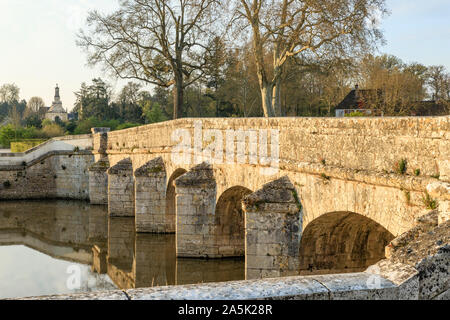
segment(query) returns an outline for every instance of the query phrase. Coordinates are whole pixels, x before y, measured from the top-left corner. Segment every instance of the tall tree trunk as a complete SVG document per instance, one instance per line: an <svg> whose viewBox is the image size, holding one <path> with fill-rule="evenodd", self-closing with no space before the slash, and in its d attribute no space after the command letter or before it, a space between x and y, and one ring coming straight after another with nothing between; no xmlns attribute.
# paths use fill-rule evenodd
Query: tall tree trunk
<svg viewBox="0 0 450 320"><path fill-rule="evenodd" d="M260 87L262 100L262 107L264 112L264 116L267 117L273 117L275 116L272 103L272 99L273 89L272 85L271 85L267 83L263 83Z"/></svg>
<svg viewBox="0 0 450 320"><path fill-rule="evenodd" d="M173 90L173 119L177 119L182 117L183 115L184 92L183 87L183 81L182 77L176 76L175 79L175 84Z"/></svg>
<svg viewBox="0 0 450 320"><path fill-rule="evenodd" d="M272 104L274 112L276 117L280 117L282 116L281 109L281 81L278 77L273 84L272 97Z"/></svg>

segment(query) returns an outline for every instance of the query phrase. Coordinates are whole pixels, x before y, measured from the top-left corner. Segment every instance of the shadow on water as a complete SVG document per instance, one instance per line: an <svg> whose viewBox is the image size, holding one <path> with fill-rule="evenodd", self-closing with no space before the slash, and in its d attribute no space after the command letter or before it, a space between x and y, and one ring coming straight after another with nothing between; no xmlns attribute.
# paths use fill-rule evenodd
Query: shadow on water
<svg viewBox="0 0 450 320"><path fill-rule="evenodd" d="M174 285L237 280L245 279L244 259L205 260L176 258L175 235L135 234L134 218L108 218L106 206L92 206L88 203L75 201L1 201L0 210L0 286L2 293L0 298L50 294L72 293L80 291L95 291L116 288L124 289L168 285ZM83 274L79 291L68 289L66 285L69 275L66 269L72 265L80 266ZM35 283L35 289L29 289L25 284L22 291L17 291L20 286L17 282L19 272L21 278L26 280L28 284ZM34 266L24 263L28 258L36 260ZM43 285L44 281L54 285ZM33 268L40 264L43 268ZM5 267L8 260L9 269Z"/></svg>

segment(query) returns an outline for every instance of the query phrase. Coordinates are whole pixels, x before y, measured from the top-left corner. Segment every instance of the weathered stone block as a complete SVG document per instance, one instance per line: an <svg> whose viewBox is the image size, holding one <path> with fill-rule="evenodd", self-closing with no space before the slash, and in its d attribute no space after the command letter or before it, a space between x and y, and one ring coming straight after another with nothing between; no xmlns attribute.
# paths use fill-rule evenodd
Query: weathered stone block
<svg viewBox="0 0 450 320"><path fill-rule="evenodd" d="M210 229L204 226L214 225L215 221L214 212L215 212L216 194L215 182L211 167L205 164L201 164L182 176L175 180L176 195L176 211L177 217L176 221L177 245L177 257L209 257L213 258L219 256L219 250L216 244L208 235Z"/></svg>
<svg viewBox="0 0 450 320"><path fill-rule="evenodd" d="M166 170L163 158L159 157L148 162L139 168L134 172L135 182L136 223L136 232L161 233L171 233L175 232L174 226L175 222L175 217L166 214ZM160 187L164 184L164 188Z"/></svg>
<svg viewBox="0 0 450 320"><path fill-rule="evenodd" d="M133 170L131 159L128 158L121 161L114 166L108 169L108 211L111 216L135 216L135 208L134 204L135 200L135 192Z"/></svg>
<svg viewBox="0 0 450 320"><path fill-rule="evenodd" d="M287 177L285 177L268 184L267 184L260 190L244 198L243 207L246 214L245 226L246 230L246 278L251 279L256 276L263 277L276 274L282 276L297 274L299 270L298 258L301 232L300 228L301 212L301 206L298 200L296 190Z"/></svg>

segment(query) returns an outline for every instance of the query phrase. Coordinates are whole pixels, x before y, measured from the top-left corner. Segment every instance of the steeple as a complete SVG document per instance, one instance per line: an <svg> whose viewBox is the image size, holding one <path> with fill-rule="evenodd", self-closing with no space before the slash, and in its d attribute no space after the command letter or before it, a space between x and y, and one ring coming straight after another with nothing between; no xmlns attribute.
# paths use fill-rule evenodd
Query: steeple
<svg viewBox="0 0 450 320"><path fill-rule="evenodd" d="M63 109L62 102L60 97L60 93L58 83L55 88L55 95L54 100L51 107L50 108L49 112L54 113L65 113L65 110Z"/></svg>
<svg viewBox="0 0 450 320"><path fill-rule="evenodd" d="M58 99L60 99L59 89L58 84L56 84L55 93L55 101Z"/></svg>

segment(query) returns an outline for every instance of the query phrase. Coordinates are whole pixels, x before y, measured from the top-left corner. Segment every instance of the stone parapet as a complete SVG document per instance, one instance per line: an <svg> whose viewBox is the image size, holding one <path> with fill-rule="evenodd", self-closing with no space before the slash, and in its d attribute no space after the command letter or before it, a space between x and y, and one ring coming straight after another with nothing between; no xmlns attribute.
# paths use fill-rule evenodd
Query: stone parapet
<svg viewBox="0 0 450 320"><path fill-rule="evenodd" d="M295 188L286 176L280 179L264 185L263 188L244 198L243 205L245 216L245 226L246 234L245 238L246 256L246 279L278 277L298 274L299 268L299 252L301 232L302 210Z"/></svg>
<svg viewBox="0 0 450 320"><path fill-rule="evenodd" d="M93 144L94 152L98 153L98 154L102 155L106 154L107 149L108 145L108 132L110 132L110 128L96 127L98 128L92 128L91 130L93 138Z"/></svg>

